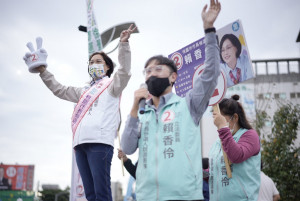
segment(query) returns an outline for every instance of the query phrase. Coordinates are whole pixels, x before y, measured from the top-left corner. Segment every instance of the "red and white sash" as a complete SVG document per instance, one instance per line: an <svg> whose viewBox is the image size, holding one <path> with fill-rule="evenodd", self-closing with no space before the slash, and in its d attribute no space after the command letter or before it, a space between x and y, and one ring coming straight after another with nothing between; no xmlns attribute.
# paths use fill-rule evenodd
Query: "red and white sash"
<svg viewBox="0 0 300 201"><path fill-rule="evenodd" d="M112 78L108 78L100 81L98 83L86 90L80 98L80 99L75 108L71 119L72 120L71 123L73 135L73 139L74 139L75 133L78 126L84 116L94 102L110 84L112 82Z"/></svg>

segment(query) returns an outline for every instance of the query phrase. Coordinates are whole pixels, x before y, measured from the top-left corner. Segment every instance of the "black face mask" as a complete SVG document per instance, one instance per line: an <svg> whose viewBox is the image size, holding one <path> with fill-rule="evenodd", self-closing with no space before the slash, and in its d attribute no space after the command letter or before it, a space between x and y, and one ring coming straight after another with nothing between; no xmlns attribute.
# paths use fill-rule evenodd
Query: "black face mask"
<svg viewBox="0 0 300 201"><path fill-rule="evenodd" d="M154 97L159 97L165 90L170 84L168 77L166 78L159 78L155 76L151 76L146 82L149 91L151 95L156 96Z"/></svg>

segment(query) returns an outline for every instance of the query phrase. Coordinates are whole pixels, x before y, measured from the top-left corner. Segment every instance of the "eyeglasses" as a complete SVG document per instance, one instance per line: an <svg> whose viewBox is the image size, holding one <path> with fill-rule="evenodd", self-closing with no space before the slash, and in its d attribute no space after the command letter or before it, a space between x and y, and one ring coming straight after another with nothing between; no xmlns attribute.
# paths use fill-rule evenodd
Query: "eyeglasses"
<svg viewBox="0 0 300 201"><path fill-rule="evenodd" d="M157 65L157 66L145 68L143 71L143 75L146 76L150 75L152 72L156 72L158 74L162 72L166 67L162 65Z"/></svg>
<svg viewBox="0 0 300 201"><path fill-rule="evenodd" d="M96 59L98 60L91 60L87 63L90 65L97 64L102 64L105 62L101 59Z"/></svg>
<svg viewBox="0 0 300 201"><path fill-rule="evenodd" d="M221 49L221 52L224 53L225 51L229 51L233 46L226 46L226 47Z"/></svg>

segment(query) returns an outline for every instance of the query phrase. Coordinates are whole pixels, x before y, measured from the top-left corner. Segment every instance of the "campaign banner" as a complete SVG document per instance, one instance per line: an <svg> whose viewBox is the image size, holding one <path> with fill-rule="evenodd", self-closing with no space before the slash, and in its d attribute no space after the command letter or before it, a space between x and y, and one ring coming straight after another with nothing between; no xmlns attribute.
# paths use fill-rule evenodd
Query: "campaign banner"
<svg viewBox="0 0 300 201"><path fill-rule="evenodd" d="M0 190L21 190L32 191L33 187L34 177L34 165L14 165L0 164Z"/></svg>
<svg viewBox="0 0 300 201"><path fill-rule="evenodd" d="M254 77L251 59L250 58L241 21L237 20L216 31L220 51L220 68L222 69L222 73L225 77L226 83L222 83L222 85L226 84L225 88L230 87L245 81ZM204 37L176 51L168 56L171 59L175 62L178 70L178 77L174 85L176 94L182 97L184 97L189 90L193 88L193 81L201 74L196 71L202 68L206 68L203 66L205 59L205 39ZM225 95L220 93L217 89L212 96L220 95L223 96Z"/></svg>
<svg viewBox="0 0 300 201"><path fill-rule="evenodd" d="M87 6L87 12L88 24L87 28L88 38L88 48L89 56L95 52L101 51L103 48L101 37L101 36L99 33L98 27L96 22L94 13L93 8L93 0L86 0Z"/></svg>
<svg viewBox="0 0 300 201"><path fill-rule="evenodd" d="M68 200L73 201L86 201L85 195L84 188L80 174L77 166L75 154L75 150L73 148L72 153L72 171L71 182L70 199Z"/></svg>
<svg viewBox="0 0 300 201"><path fill-rule="evenodd" d="M34 191L16 191L8 190L6 191L0 191L0 201L34 201L35 193Z"/></svg>

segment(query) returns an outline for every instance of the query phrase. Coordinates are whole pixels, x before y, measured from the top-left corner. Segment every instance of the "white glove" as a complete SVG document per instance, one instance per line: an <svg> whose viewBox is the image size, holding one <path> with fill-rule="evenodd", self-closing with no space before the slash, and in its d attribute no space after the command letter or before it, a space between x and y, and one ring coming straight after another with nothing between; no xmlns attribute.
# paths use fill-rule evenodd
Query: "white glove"
<svg viewBox="0 0 300 201"><path fill-rule="evenodd" d="M42 48L42 39L41 37L37 37L36 40L37 48L36 52L35 50L32 43L30 42L27 43L27 46L31 52L27 52L23 58L29 69L29 72L34 73L40 73L35 68L40 66L44 66L47 67L47 63L46 60L48 55L45 49Z"/></svg>

